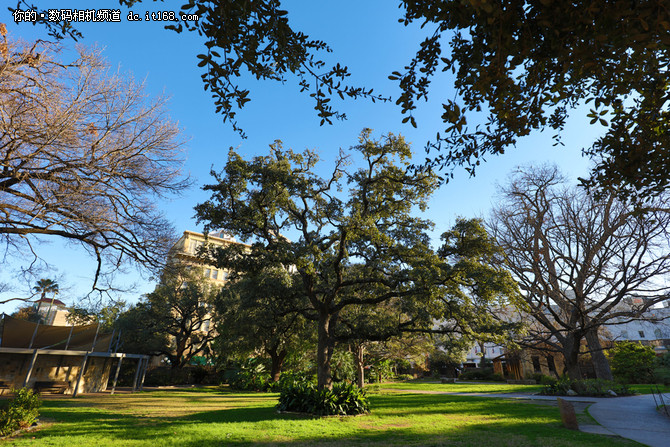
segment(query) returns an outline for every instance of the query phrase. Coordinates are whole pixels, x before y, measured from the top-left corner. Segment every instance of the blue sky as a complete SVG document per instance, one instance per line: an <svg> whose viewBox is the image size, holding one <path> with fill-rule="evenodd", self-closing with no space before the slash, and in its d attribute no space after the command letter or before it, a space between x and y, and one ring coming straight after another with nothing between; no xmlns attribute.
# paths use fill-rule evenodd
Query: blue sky
<svg viewBox="0 0 670 447"><path fill-rule="evenodd" d="M365 100L332 101L349 117L346 121L320 126L310 98L291 80L283 85L242 78L242 83L251 89L251 102L236 116L249 137L244 140L216 115L211 97L204 91L196 56L204 48L198 35L165 30L160 22L129 22L126 18L129 11L114 1L95 1L95 8L121 9L121 23L79 24L84 37L79 44L104 48L103 54L112 66L131 73L139 81L144 80L147 92L154 96L165 94L170 97L169 108L172 119L177 121L188 139L185 169L195 181L193 188L174 200L159 205L180 232L187 229L201 231L195 224L193 206L208 198L199 188L210 181L209 169L221 169L231 146L247 157L266 153L268 145L278 138L294 150L315 149L321 155L325 173L340 149L356 144L358 135L364 127L372 128L376 137L388 132L403 135L413 146L417 163L424 159L424 145L441 129L441 99L454 99L453 80L448 74L434 79L429 102L420 104L416 113L418 128L402 123L401 109L392 102L375 104ZM334 51L327 60L349 66L351 84L374 88L380 94L397 98L400 90L387 77L394 70L400 71L411 58L428 31L415 26L407 28L398 22L402 12L391 2L380 0L362 2L349 0L312 2L293 0L282 3L289 12L290 24L314 38L326 41ZM503 183L515 165L557 163L570 178L586 175L590 161L581 157L581 148L590 145L599 129L576 117L569 122L564 135L565 147L553 147L550 132L534 134L520 141L519 145L502 156L491 157L479 168L475 178L470 178L464 170L457 170L455 178L435 194L425 215L435 222L434 241L437 246L441 232L448 230L457 216L472 217L486 216L495 198L496 184ZM94 261L72 247L53 242L40 248L40 253L52 265L40 276L59 279L63 291L61 299L71 304L90 289ZM0 272L0 281L11 282L15 290L0 297L25 296L31 284L15 275L24 260L10 259L5 261ZM15 24L9 12L0 10L0 22L7 24L10 39L48 39L44 30L27 23ZM120 282L138 284L136 291L123 297L132 302L153 288L154 282L130 271ZM130 9L144 18L145 12L177 10L182 0L161 2L145 2ZM86 9L92 7L90 1L49 1L49 8ZM10 311L15 305L4 305L0 310ZM72 40L65 44L74 47Z"/></svg>

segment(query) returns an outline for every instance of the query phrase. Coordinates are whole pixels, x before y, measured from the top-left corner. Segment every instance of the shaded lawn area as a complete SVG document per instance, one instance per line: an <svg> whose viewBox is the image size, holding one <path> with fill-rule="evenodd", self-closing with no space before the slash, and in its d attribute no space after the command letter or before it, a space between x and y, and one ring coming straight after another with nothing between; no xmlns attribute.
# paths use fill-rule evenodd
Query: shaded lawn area
<svg viewBox="0 0 670 447"><path fill-rule="evenodd" d="M537 393L543 389L543 385L513 385L502 382L490 383L472 382L443 384L435 381L428 381L419 379L402 382L382 383L378 386L383 390L385 389L392 390L408 390L423 391L446 392L471 393Z"/></svg>
<svg viewBox="0 0 670 447"><path fill-rule="evenodd" d="M635 442L572 431L562 428L558 411L555 407L511 402L500 399L439 395L391 394L371 395L372 414L363 416L318 418L276 413L277 394L220 392L213 389L141 392L133 394L107 395L45 400L41 418L53 420L40 429L0 443L0 445L33 446L134 446L281 445L372 445L395 446L407 445L494 446L637 446Z"/></svg>

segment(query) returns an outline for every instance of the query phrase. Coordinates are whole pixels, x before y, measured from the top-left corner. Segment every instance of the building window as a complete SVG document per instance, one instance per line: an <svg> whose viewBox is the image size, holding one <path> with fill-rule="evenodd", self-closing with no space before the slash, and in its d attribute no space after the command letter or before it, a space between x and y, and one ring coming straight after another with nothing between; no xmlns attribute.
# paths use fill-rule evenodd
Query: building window
<svg viewBox="0 0 670 447"><path fill-rule="evenodd" d="M662 331L658 328L654 330L654 333L655 339L662 339Z"/></svg>
<svg viewBox="0 0 670 447"><path fill-rule="evenodd" d="M621 338L625 340L628 339L628 335L627 331L622 331L621 334Z"/></svg>
<svg viewBox="0 0 670 447"><path fill-rule="evenodd" d="M212 275L211 278L213 279L217 279L218 277L218 271L217 269L213 269L212 271Z"/></svg>
<svg viewBox="0 0 670 447"><path fill-rule="evenodd" d="M207 278L211 277L210 276L210 272L212 271L208 268L207 268L205 269L204 270L204 276Z"/></svg>
<svg viewBox="0 0 670 447"><path fill-rule="evenodd" d="M645 334L644 331L638 331L639 335L641 338L645 338Z"/></svg>

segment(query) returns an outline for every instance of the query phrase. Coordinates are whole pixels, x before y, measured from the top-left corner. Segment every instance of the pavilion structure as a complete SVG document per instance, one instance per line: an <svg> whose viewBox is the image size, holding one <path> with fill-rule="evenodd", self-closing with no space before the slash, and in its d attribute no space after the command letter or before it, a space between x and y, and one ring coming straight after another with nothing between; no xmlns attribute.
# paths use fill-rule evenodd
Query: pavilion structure
<svg viewBox="0 0 670 447"><path fill-rule="evenodd" d="M136 363L133 385L133 391L142 389L150 356L146 355L118 352L120 334L100 334L99 324L73 326L57 326L34 323L2 314L0 346L0 387L5 389L29 387L41 390L60 391L74 395L82 393L106 391L113 370L112 395L115 390L122 362L128 360Z"/></svg>

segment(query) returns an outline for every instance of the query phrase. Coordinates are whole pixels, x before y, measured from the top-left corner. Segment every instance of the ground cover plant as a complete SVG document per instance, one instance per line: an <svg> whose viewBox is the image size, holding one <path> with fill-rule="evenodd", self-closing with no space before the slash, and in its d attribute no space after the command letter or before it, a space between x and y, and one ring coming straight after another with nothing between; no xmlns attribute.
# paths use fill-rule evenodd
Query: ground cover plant
<svg viewBox="0 0 670 447"><path fill-rule="evenodd" d="M544 405L528 404L489 398L406 393L376 394L370 396L372 413L353 417L330 417L322 418L278 413L275 408L278 394L222 392L212 388L184 390L156 391L129 394L81 396L75 399L59 397L45 400L41 416L52 421L38 430L9 441L5 445L20 446L54 446L95 445L99 447L116 445L135 446L281 445L434 445L476 446L487 445L564 447L589 445L606 447L635 446L634 442L562 429L558 408Z"/></svg>
<svg viewBox="0 0 670 447"><path fill-rule="evenodd" d="M17 430L26 428L32 425L39 415L39 408L41 404L40 398L31 389L25 388L14 390L14 397L5 403L5 405L0 406L0 436L5 436L10 434Z"/></svg>

